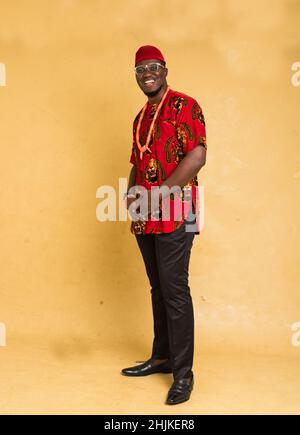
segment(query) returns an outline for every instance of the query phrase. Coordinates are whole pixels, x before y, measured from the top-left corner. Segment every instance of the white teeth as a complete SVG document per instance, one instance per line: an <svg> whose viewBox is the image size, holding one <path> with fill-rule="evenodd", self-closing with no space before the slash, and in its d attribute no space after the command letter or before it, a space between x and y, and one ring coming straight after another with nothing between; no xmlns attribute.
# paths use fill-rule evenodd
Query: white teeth
<svg viewBox="0 0 300 435"><path fill-rule="evenodd" d="M147 84L150 83L154 83L154 80L149 80L144 82Z"/></svg>

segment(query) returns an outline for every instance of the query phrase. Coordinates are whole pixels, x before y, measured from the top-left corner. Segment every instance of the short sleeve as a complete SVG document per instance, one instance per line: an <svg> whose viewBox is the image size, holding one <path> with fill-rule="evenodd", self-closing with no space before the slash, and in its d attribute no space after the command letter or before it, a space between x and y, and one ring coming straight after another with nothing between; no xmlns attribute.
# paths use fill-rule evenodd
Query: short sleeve
<svg viewBox="0 0 300 435"><path fill-rule="evenodd" d="M133 122L132 129L132 148L129 162L136 166L137 164L137 150L135 142L135 137L138 120L141 110L136 116Z"/></svg>
<svg viewBox="0 0 300 435"><path fill-rule="evenodd" d="M204 115L201 107L195 99L190 99L187 104L183 109L180 114L178 121L179 135L183 143L183 149L185 155L197 146L202 146L207 150L206 135L206 127Z"/></svg>
<svg viewBox="0 0 300 435"><path fill-rule="evenodd" d="M131 164L136 165L136 153L135 146L133 143L132 148L130 159L130 163L133 163Z"/></svg>

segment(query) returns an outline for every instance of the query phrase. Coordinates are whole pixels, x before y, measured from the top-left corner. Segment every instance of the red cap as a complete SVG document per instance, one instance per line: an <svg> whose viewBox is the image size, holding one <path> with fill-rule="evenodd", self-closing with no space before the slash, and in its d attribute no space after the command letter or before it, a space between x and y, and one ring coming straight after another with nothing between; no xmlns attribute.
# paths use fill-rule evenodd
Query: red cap
<svg viewBox="0 0 300 435"><path fill-rule="evenodd" d="M141 46L136 53L135 60L135 65L141 61L149 59L156 59L161 61L165 64L166 63L164 58L160 50L154 46L148 45L144 45L146 46Z"/></svg>

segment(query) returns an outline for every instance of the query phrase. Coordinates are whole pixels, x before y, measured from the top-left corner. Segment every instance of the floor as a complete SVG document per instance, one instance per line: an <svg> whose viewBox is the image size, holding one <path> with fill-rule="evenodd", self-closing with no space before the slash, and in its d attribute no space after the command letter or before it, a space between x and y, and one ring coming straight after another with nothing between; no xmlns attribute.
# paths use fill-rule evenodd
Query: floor
<svg viewBox="0 0 300 435"><path fill-rule="evenodd" d="M0 390L0 414L110 414L114 415L151 414L300 414L300 380L299 375L300 359L298 354L288 360L282 356L241 353L225 354L202 351L202 355L195 358L194 372L195 378L195 386L190 400L180 405L171 406L163 404L173 379L172 374L157 374L140 378L125 377L120 374L121 368L135 365L137 359L132 349L125 346L105 347L96 342L90 342L71 340L40 341L35 339L27 342L15 339L6 347L0 348L1 385Z"/></svg>

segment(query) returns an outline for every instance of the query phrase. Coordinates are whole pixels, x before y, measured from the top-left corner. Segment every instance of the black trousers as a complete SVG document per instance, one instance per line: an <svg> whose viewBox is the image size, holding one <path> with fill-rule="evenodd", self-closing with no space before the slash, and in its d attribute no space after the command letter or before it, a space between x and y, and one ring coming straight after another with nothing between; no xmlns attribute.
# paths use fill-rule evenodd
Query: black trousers
<svg viewBox="0 0 300 435"><path fill-rule="evenodd" d="M171 233L136 235L136 239L144 261L151 288L151 293L154 328L154 338L151 358L159 359L170 358L174 380L189 377L192 373L194 350L194 318L192 298L188 282L190 254L195 234L190 231L186 231L187 222L185 221L178 229Z"/></svg>

